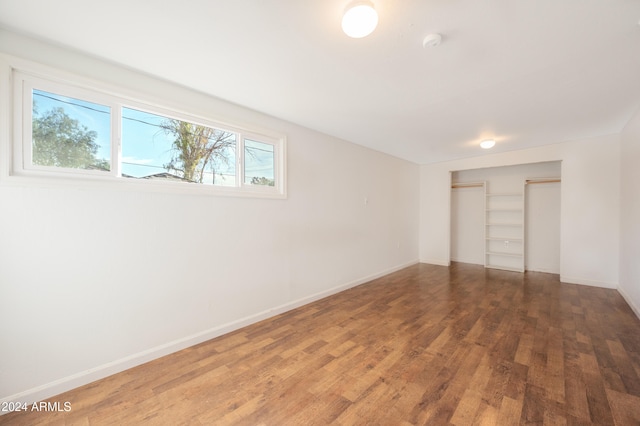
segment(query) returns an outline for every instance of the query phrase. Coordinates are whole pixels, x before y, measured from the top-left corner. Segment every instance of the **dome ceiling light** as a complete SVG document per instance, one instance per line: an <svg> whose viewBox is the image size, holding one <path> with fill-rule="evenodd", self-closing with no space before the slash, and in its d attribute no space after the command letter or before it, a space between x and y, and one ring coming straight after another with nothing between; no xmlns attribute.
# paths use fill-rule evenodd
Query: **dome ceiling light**
<svg viewBox="0 0 640 426"><path fill-rule="evenodd" d="M485 140L480 143L480 147L484 149L489 149L495 146L495 140L491 139L487 139L489 140Z"/></svg>
<svg viewBox="0 0 640 426"><path fill-rule="evenodd" d="M353 38L360 38L365 37L373 32L377 25L378 21L378 16L376 11L372 2L368 1L355 1L350 3L345 10L342 21L342 28L346 35Z"/></svg>

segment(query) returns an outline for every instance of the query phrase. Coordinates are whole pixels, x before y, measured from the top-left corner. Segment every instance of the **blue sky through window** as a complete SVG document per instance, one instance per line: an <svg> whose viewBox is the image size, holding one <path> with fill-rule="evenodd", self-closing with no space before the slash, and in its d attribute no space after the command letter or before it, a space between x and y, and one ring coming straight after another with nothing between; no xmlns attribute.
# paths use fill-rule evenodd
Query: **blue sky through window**
<svg viewBox="0 0 640 426"><path fill-rule="evenodd" d="M274 146L266 143L245 139L245 178L244 182L247 184L257 184L273 186L274 172ZM264 181L264 179L272 181L268 183Z"/></svg>
<svg viewBox="0 0 640 426"><path fill-rule="evenodd" d="M99 147L96 157L100 160L107 160L110 164L111 138L111 126L110 121L111 107L64 96L34 89L33 92L34 114L34 119L43 115L47 112L55 108L62 108L67 116L77 121L91 131L95 131L97 135L95 142Z"/></svg>
<svg viewBox="0 0 640 426"><path fill-rule="evenodd" d="M172 141L161 128L161 124L166 118L161 116L129 108L123 108L122 133L122 174L134 177L143 177L159 173L166 172L165 165L169 163L171 159Z"/></svg>

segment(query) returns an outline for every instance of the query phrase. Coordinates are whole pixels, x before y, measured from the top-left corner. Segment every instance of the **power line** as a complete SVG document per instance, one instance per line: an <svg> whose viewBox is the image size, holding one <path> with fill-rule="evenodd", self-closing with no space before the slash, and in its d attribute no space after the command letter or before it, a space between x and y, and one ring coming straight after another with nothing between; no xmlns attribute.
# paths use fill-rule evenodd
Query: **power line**
<svg viewBox="0 0 640 426"><path fill-rule="evenodd" d="M105 114L110 114L110 111L105 111L90 107L86 105L60 99L43 93L38 91L33 92L34 95L50 99L51 100L83 108L97 112ZM166 131L168 129L164 126L159 124L153 123L148 122L144 120L126 116L122 114L122 118L126 120L138 122L147 125L157 127L161 129ZM254 147L250 147L245 145L245 150L266 152L272 154L273 154L273 150L266 149ZM216 130L226 133L230 135L233 133L218 129L211 129ZM212 140L214 138L207 137L208 140ZM197 136L190 132L189 132L193 136ZM154 114L150 114L153 115L158 115Z"/></svg>
<svg viewBox="0 0 640 426"><path fill-rule="evenodd" d="M39 91L34 91L33 95L42 97L47 98L51 100L75 106L97 112L105 114L110 114L110 111L106 111L102 110L78 103L70 101L60 99L43 93ZM125 116L123 113L121 116L123 119L133 121L152 126L157 127L165 131L167 130L167 127L159 124L149 122L139 119ZM226 138L234 134L234 133L206 126L200 126L203 127L209 128L217 132L223 132L224 135L222 137ZM206 136L206 138L210 140L221 139L218 137L214 138ZM166 117L159 116L155 114L150 114L166 119L170 119ZM191 132L188 133L193 136L198 136ZM177 120L182 122L182 120Z"/></svg>
<svg viewBox="0 0 640 426"><path fill-rule="evenodd" d="M84 105L76 103L69 101L67 101L52 97L39 92L34 91L33 94L37 96L40 96L46 98L63 103L64 103L80 107L101 113L106 114L110 114L110 111L105 111L94 108Z"/></svg>

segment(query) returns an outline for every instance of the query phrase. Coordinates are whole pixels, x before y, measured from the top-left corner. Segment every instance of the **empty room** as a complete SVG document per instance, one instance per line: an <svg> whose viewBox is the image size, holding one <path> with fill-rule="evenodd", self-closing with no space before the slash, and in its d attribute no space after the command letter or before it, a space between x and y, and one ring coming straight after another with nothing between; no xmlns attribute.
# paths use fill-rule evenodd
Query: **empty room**
<svg viewBox="0 0 640 426"><path fill-rule="evenodd" d="M511 2L351 0L144 1L0 0L0 425L131 424L310 425L510 425L525 424L640 425L640 36L640 2L624 0Z"/></svg>

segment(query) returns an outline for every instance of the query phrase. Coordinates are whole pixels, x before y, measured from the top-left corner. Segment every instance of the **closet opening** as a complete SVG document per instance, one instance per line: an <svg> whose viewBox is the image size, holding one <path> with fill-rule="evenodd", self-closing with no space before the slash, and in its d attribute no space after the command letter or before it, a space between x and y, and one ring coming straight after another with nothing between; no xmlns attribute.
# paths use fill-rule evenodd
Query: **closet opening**
<svg viewBox="0 0 640 426"><path fill-rule="evenodd" d="M560 273L560 231L561 161L456 171L451 173L451 202L450 257L452 261L484 265L489 268L521 272L527 270L554 273Z"/></svg>

